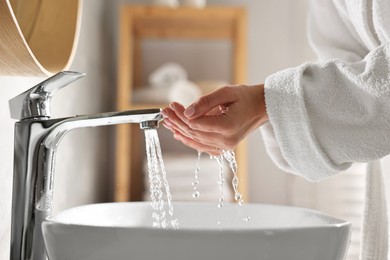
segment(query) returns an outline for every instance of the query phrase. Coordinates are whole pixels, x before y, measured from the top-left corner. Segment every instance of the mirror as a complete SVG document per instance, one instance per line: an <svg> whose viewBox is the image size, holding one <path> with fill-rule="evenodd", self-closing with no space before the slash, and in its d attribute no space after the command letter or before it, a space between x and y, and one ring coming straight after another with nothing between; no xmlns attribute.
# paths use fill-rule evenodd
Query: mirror
<svg viewBox="0 0 390 260"><path fill-rule="evenodd" d="M1 74L9 74L14 75L20 73L21 75L28 74L38 74L39 70L29 68L34 65L40 69L43 74L52 74L67 68L73 58L78 33L81 7L79 0L8 0L2 1L0 10L1 14L0 31L4 31L4 36L0 41L0 50L1 54L0 69ZM10 70L11 65L14 70Z"/></svg>

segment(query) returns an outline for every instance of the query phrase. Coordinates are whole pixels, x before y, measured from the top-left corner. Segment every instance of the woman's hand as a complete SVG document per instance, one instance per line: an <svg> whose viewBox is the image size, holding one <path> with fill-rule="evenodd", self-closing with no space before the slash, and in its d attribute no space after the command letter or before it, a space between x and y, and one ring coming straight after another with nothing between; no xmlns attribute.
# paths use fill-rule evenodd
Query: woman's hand
<svg viewBox="0 0 390 260"><path fill-rule="evenodd" d="M186 145L200 151L215 155L221 154L221 150L234 150L237 144L252 131L257 128L268 119L265 106L264 89L264 84L253 86L246 86L244 85L223 87L210 94L204 96L185 109L181 104L174 102L162 111L164 118L163 125L174 133L174 138L180 141Z"/></svg>

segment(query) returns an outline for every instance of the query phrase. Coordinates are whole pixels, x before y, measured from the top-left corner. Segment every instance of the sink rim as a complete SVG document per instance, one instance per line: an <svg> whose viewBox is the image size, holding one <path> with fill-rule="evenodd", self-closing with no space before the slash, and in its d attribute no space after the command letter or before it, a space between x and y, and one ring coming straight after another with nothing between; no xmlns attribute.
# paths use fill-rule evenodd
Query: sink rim
<svg viewBox="0 0 390 260"><path fill-rule="evenodd" d="M101 203L84 205L72 208L76 210L65 215L58 222L53 222L62 212L45 221L42 226L46 249L49 257L56 260L69 259L104 260L110 259L115 260L127 259L130 254L137 260L144 260L157 258L164 259L186 259L190 260L209 259L256 259L260 256L265 260L278 259L305 260L313 259L340 260L344 259L347 251L352 231L352 225L348 222L310 209L287 206L248 203L244 205L256 207L236 212L234 208L227 207L226 211L218 212L217 202L175 202L175 217L179 218L179 230L153 228L147 215L152 212L150 202L116 202L118 203ZM238 218L253 213L253 226L247 226ZM200 211L189 209L197 203ZM86 211L78 211L79 207L96 207L89 209L80 209ZM222 229L216 222L220 217L222 222ZM288 215L290 207L297 211ZM130 208L121 208L124 204L129 204ZM148 245L158 245L154 250ZM77 224L63 223L68 220ZM309 246L308 251L300 249ZM185 207L176 207L183 203ZM201 207L205 204L213 207ZM267 207L275 208L269 211ZM230 203L225 205L237 205ZM107 204L115 207L107 207ZM100 218L91 219L95 216ZM233 228L229 228L232 223Z"/></svg>
<svg viewBox="0 0 390 260"><path fill-rule="evenodd" d="M64 213L82 208L112 206L117 207L125 205L146 205L151 208L150 202L146 201L139 201L137 202L117 202L95 203L82 205L69 208L62 211L55 215L47 217L44 221L42 225L52 225L73 226L82 228L124 230L122 229L135 230L150 230L154 232L217 232L215 231L222 232L268 232L306 230L329 228L349 228L353 225L348 221L328 215L319 211L311 209L300 207L280 205L257 203L245 203L242 207L253 207L260 206L264 207L289 209L291 210L305 212L319 216L330 223L324 223L307 226L289 226L257 227L250 228L228 227L224 227L212 229L199 227L193 228L179 226L179 229L174 229L169 227L165 229L155 228L151 226L133 226L121 225L117 226L104 224L105 225L73 223L72 222L68 223L63 220L59 219ZM218 207L216 202L198 202L184 201L186 202L177 201L173 203L174 209L181 205L212 206ZM230 202L226 202L223 207L241 207L236 203ZM178 218L179 222L180 224L180 218Z"/></svg>

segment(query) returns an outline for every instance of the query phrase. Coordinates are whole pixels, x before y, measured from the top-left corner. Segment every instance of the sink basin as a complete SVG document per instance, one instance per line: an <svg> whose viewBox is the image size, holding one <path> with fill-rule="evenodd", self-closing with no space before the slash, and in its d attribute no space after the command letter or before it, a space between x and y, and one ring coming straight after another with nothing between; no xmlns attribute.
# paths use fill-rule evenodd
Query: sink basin
<svg viewBox="0 0 390 260"><path fill-rule="evenodd" d="M319 212L301 208L258 204L246 204L242 206L226 203L223 208L218 208L216 203L174 203L174 216L179 222L179 229L157 229L152 227L152 209L149 202L130 202L126 203L111 203L86 205L65 210L56 216L48 218L42 225L47 254L51 260L122 260L126 259L139 260L151 260L155 259L170 260L226 260L230 259L293 260L340 260L344 259L349 243L351 231L351 224L342 220L327 216Z"/></svg>

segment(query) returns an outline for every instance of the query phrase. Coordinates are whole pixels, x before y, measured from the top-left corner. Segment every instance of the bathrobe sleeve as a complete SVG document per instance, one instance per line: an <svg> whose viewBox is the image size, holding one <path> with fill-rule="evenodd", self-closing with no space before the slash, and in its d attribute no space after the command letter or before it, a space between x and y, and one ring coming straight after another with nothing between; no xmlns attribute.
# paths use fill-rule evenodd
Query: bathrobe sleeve
<svg viewBox="0 0 390 260"><path fill-rule="evenodd" d="M347 169L354 162L368 162L382 157L390 153L390 44L384 44L368 52L368 47L361 43L348 22L333 4L332 0L318 1L317 11L311 18L311 41L322 58L341 57L317 63L307 63L295 68L288 69L269 76L265 83L265 98L269 122L262 127L262 131L266 148L273 161L284 170L300 175L311 181L317 181ZM317 13L323 13L322 17Z"/></svg>

